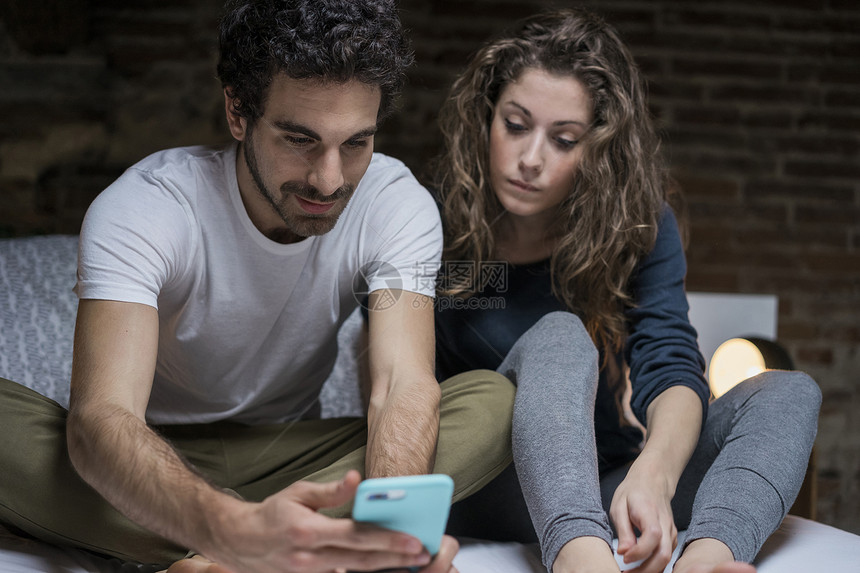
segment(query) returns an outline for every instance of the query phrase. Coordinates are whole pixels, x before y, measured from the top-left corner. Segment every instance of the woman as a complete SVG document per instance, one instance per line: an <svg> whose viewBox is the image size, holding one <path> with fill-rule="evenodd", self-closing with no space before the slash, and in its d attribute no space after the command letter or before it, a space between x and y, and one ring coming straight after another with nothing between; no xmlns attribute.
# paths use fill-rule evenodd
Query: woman
<svg viewBox="0 0 860 573"><path fill-rule="evenodd" d="M515 30L483 47L456 81L439 118L447 145L436 172L446 240L441 298L437 301L437 374L440 379L474 368L496 368L518 385L513 438L516 471L547 568L556 573L578 571L619 572L610 547L613 532L601 502L601 486L608 490L609 513L625 562L642 561L637 571L660 572L670 560L679 527L687 530L686 542L674 572L755 571L748 563L779 524L799 491L816 430L820 393L813 380L798 372L769 372L749 380L710 405L695 333L688 320L684 287L685 261L675 216L667 204L667 182L641 79L629 52L613 29L589 12L568 10L538 15L522 22ZM622 415L621 397L629 379L633 424Z"/></svg>

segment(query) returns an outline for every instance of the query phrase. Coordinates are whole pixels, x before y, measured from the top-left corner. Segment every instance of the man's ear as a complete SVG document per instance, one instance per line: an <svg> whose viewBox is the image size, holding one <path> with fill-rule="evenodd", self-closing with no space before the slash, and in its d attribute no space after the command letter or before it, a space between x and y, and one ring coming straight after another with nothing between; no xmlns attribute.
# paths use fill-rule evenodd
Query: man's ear
<svg viewBox="0 0 860 573"><path fill-rule="evenodd" d="M239 141L244 141L247 131L247 122L245 118L239 115L235 107L236 98L231 95L229 86L224 89L225 105L225 109L226 117L230 131L234 138Z"/></svg>

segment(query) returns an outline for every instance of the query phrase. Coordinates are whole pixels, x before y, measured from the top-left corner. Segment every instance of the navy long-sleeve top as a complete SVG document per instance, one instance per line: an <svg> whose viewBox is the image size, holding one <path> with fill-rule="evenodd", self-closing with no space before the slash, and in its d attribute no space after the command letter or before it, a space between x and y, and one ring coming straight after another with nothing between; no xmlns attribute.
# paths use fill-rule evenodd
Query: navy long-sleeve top
<svg viewBox="0 0 860 573"><path fill-rule="evenodd" d="M647 407L661 392L674 385L688 386L700 396L704 415L707 411L709 391L703 375L704 361L698 347L696 333L688 319L688 306L684 285L686 263L675 216L667 206L660 219L657 239L653 250L641 260L631 278L630 287L635 306L625 312L629 332L622 354L629 367L632 390L631 409L644 426ZM470 298L457 301L443 297L436 301L436 359L437 377L441 380L464 371L481 368L496 369L519 337L547 313L566 309L552 293L549 259L531 264L506 266L507 277L499 276L504 269L494 262L474 271L476 277L483 271L491 274L489 284ZM640 430L622 422L605 368L601 372L596 399L595 426L601 473L628 461L637 454L642 438ZM442 272L457 272L457 263L446 263Z"/></svg>

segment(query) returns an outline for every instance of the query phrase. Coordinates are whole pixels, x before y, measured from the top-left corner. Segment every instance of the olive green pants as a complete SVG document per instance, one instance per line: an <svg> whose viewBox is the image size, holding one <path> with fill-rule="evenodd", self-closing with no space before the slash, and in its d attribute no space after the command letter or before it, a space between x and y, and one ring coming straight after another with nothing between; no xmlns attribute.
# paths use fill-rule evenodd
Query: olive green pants
<svg viewBox="0 0 860 573"><path fill-rule="evenodd" d="M186 555L187 551L126 519L79 477L69 461L65 435L66 410L55 402L19 384L0 378L0 521L47 542L77 547L129 561L168 564ZM163 426L156 428L182 456L212 483L235 492L251 502L261 500L299 480L322 482L340 480L349 468L364 472L367 426L364 418L340 418L255 426L225 422L191 425ZM442 383L440 430L434 472L449 474L455 481L454 501L459 501L483 487L511 462L511 420L515 388L507 379L489 370L463 373ZM347 515L350 507L344 506L338 513Z"/></svg>

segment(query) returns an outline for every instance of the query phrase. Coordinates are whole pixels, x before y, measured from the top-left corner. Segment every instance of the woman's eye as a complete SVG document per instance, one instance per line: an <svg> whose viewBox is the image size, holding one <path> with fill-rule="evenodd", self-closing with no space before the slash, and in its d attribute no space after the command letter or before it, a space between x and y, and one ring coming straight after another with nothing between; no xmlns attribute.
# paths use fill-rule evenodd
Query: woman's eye
<svg viewBox="0 0 860 573"><path fill-rule="evenodd" d="M565 138L557 137L555 140L558 145L563 149L571 149L578 144L578 140L572 140Z"/></svg>
<svg viewBox="0 0 860 573"><path fill-rule="evenodd" d="M514 122L508 119L505 119L504 122L506 128L509 132L516 133L522 132L526 130L526 127L520 124Z"/></svg>

